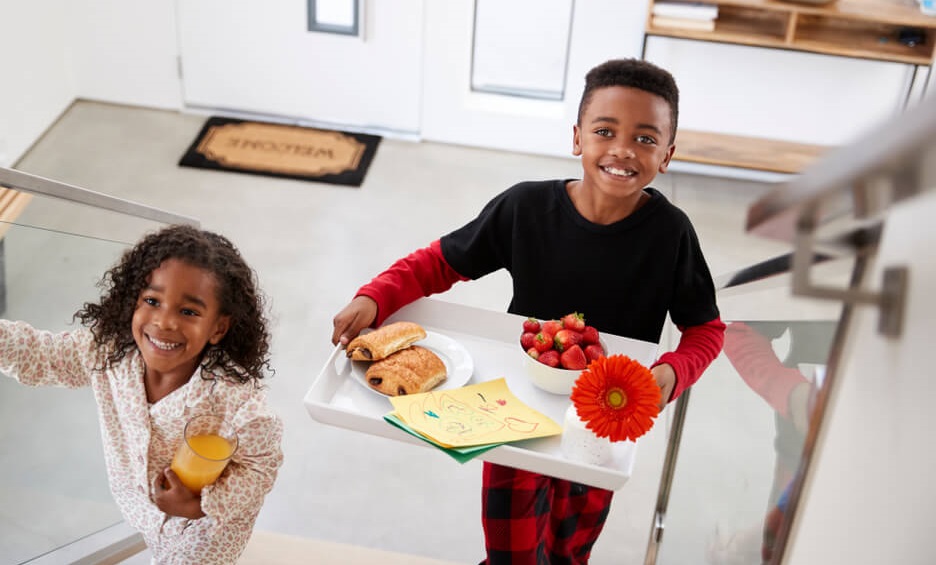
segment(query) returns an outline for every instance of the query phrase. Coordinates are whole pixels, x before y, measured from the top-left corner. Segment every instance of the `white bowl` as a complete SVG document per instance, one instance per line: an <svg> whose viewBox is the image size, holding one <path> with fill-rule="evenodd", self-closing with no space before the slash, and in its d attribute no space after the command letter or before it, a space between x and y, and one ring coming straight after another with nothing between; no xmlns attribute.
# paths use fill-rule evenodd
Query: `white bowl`
<svg viewBox="0 0 936 565"><path fill-rule="evenodd" d="M581 374L583 370L570 370L559 368L554 368L544 364L531 357L520 347L521 354L524 358L524 365L532 383L538 388L547 392L568 396L570 395L575 382ZM600 338L600 343L607 356L608 353L607 344Z"/></svg>
<svg viewBox="0 0 936 565"><path fill-rule="evenodd" d="M558 368L553 368L540 362L530 357L525 351L521 351L526 361L524 361L528 376L533 384L537 387L547 392L564 395L566 396L570 395L575 382L582 371L576 370L569 370Z"/></svg>

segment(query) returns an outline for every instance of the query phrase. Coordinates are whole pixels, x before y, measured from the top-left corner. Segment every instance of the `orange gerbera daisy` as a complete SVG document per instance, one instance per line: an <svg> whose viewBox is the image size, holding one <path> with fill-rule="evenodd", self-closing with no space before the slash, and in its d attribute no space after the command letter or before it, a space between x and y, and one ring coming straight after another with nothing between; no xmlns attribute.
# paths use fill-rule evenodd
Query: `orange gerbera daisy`
<svg viewBox="0 0 936 565"><path fill-rule="evenodd" d="M579 416L598 437L607 437L612 441L633 440L643 435L652 427L654 418L658 415L661 392L650 370L631 358L623 355L613 355L592 361L576 381L570 396Z"/></svg>

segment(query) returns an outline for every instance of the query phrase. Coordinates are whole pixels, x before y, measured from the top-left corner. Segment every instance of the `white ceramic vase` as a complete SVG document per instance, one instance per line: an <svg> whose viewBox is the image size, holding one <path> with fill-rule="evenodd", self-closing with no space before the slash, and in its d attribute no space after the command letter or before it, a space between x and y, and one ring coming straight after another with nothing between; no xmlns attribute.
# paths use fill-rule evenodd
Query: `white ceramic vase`
<svg viewBox="0 0 936 565"><path fill-rule="evenodd" d="M563 457L575 461L595 465L603 465L611 459L612 453L612 442L607 438L600 438L587 428L585 422L580 419L573 404L571 404L565 414L560 446Z"/></svg>

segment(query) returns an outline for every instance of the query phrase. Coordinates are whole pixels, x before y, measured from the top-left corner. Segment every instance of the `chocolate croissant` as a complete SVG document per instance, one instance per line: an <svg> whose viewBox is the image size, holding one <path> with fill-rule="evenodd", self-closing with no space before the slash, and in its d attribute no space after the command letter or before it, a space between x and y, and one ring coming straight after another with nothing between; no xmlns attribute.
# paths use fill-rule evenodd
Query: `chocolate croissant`
<svg viewBox="0 0 936 565"><path fill-rule="evenodd" d="M384 359L373 363L367 370L365 374L365 379L370 386L380 392L389 396L397 396L427 392L443 382L447 377L445 364L434 352L419 346L413 346L395 353Z"/></svg>
<svg viewBox="0 0 936 565"><path fill-rule="evenodd" d="M425 330L418 324L411 322L397 322L382 326L376 330L366 334L361 334L349 342L346 348L346 353L352 360L363 361L375 361L383 359L398 351L408 347L418 340L424 339L427 335Z"/></svg>

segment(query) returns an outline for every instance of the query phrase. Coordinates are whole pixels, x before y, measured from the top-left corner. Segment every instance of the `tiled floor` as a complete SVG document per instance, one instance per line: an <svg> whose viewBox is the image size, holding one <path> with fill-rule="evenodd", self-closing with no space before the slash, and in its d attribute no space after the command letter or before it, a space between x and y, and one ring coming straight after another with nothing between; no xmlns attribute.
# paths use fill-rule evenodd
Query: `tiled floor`
<svg viewBox="0 0 936 565"><path fill-rule="evenodd" d="M257 271L269 301L274 336L273 363L277 371L269 383L271 401L285 422L285 463L256 525L261 532L324 542L301 550L293 562L354 563L348 545L460 563L475 563L483 557L480 524L480 462L459 465L432 450L384 440L320 424L310 418L300 399L330 353L331 317L350 299L355 289L395 259L469 220L491 196L520 180L580 176L578 161L384 138L363 187L356 188L176 167L176 162L202 126L205 117L79 101L18 165L18 169L196 218L206 227L231 237ZM653 184L681 205L694 222L715 276L786 251L786 246L746 236L743 229L746 207L766 189L758 183L670 172ZM666 426L657 426L642 445L634 477L617 495L605 532L593 553L595 565L643 562L665 444ZM92 211L76 215L73 208L39 201L21 217L23 224L133 242L143 223L118 220L98 221ZM82 285L74 296L63 291L48 303L49 314L30 313L38 322L61 326L89 293L113 251L111 244L95 242L87 260L56 259ZM445 295L444 300L503 311L509 299L509 280L498 273L487 279L457 286ZM94 417L89 397L76 404L69 396L58 402L53 422L80 417L93 431ZM106 489L95 452L77 469L95 476L74 482L100 485L90 498L106 506ZM30 404L48 406L50 397L41 390L14 406L3 404L3 419L32 409ZM50 249L31 245L25 234L17 252L24 263ZM13 525L0 530L0 544L7 533L18 531ZM0 490L0 509L12 500Z"/></svg>

